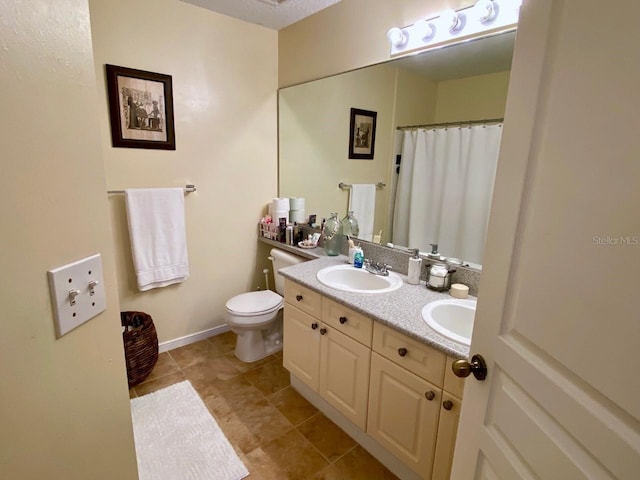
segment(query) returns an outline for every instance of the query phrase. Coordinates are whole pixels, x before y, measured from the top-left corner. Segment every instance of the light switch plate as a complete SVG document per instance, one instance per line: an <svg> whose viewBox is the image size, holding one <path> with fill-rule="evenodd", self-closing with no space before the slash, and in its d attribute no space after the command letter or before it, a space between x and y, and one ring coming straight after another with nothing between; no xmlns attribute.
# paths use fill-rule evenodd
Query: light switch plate
<svg viewBox="0 0 640 480"><path fill-rule="evenodd" d="M106 305L101 258L100 253L48 271L51 299L53 305L57 336L61 337L67 333L105 310Z"/></svg>

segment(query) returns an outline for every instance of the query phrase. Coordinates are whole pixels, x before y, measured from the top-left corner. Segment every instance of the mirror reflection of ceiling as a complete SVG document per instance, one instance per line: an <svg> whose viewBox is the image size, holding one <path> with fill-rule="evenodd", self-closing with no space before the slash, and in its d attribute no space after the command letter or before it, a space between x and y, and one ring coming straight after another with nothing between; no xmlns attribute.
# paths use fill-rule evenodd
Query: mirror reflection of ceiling
<svg viewBox="0 0 640 480"><path fill-rule="evenodd" d="M513 50L516 32L514 31L461 43L398 59L391 62L396 66L417 72L435 81L449 80L502 71L510 70L513 54Z"/></svg>

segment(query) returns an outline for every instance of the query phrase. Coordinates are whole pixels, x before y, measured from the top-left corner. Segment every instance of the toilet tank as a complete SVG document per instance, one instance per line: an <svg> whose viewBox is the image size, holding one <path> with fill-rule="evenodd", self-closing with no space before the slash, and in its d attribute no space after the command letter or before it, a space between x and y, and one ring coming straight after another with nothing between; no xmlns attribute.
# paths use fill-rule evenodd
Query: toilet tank
<svg viewBox="0 0 640 480"><path fill-rule="evenodd" d="M284 296L284 277L283 277L277 273L280 269L286 267L301 263L308 259L280 250L273 248L270 252L270 259L272 259L276 291L281 295Z"/></svg>

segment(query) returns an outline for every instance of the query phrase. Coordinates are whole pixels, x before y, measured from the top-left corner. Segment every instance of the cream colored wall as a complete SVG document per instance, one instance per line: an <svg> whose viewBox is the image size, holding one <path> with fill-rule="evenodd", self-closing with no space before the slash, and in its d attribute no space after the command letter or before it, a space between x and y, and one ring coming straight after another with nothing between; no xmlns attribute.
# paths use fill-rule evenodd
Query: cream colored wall
<svg viewBox="0 0 640 480"><path fill-rule="evenodd" d="M185 283L142 293L138 291L133 269L123 197L110 197L109 202L114 232L121 309L144 310L154 318L160 341L167 341L222 325L224 304L232 296L264 284L261 268L266 265L265 251L258 251L256 239L257 225L265 206L277 193L277 32L217 14L177 0L109 0L90 0L96 74L100 98L100 119L108 189L178 186L193 182L198 190L185 198L190 277ZM173 75L176 151L111 148L104 74L105 63Z"/></svg>
<svg viewBox="0 0 640 480"><path fill-rule="evenodd" d="M473 5L475 0L405 0L401 2L385 0L343 0L338 3L286 28L279 31L279 83L281 87L288 86L388 60L390 51L386 33L390 27L402 27L412 24L418 20L431 17L448 8L457 9Z"/></svg>
<svg viewBox="0 0 640 480"><path fill-rule="evenodd" d="M105 187L105 179L100 136L87 0L30 1L4 0L0 6L0 35L3 47L0 51L0 137L2 160L0 217L2 221L0 259L0 300L3 318L0 339L0 478L25 480L46 479L86 480L137 479L120 324L114 256ZM60 339L56 339L46 271L95 253L102 254L107 310Z"/></svg>
<svg viewBox="0 0 640 480"><path fill-rule="evenodd" d="M340 219L346 215L348 204L349 192L338 188L339 182L352 183L389 183L389 160L392 154L391 134L393 127L392 121L394 109L395 69L386 65L382 65L281 90L279 115L280 121L280 196L305 197L307 214L318 214L318 222L333 212L338 212ZM377 112L375 148L373 160L348 159L350 111L353 107ZM376 191L376 212L384 211L388 201L388 188ZM383 215L375 215L374 232L384 228Z"/></svg>
<svg viewBox="0 0 640 480"><path fill-rule="evenodd" d="M435 118L435 122L450 122L470 120L479 120L493 118L500 118L504 116L509 81L510 71L500 72L439 82Z"/></svg>
<svg viewBox="0 0 640 480"><path fill-rule="evenodd" d="M395 95L396 106L394 126L411 125L421 124L433 122L436 114L438 88L438 84L423 75L404 69L398 69L398 81Z"/></svg>

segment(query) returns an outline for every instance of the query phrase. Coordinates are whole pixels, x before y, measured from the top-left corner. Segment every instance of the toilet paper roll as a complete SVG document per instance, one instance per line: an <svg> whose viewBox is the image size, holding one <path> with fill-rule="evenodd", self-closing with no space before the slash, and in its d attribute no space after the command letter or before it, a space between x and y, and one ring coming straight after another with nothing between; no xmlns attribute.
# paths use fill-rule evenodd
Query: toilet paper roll
<svg viewBox="0 0 640 480"><path fill-rule="evenodd" d="M275 223L278 223L280 218L285 218L287 219L287 223L290 223L289 216L289 211L287 210L275 210L277 211L273 211L272 218Z"/></svg>
<svg viewBox="0 0 640 480"><path fill-rule="evenodd" d="M284 197L280 198L274 198L272 201L274 211L275 210L290 210L290 201L288 197Z"/></svg>
<svg viewBox="0 0 640 480"><path fill-rule="evenodd" d="M290 210L289 215L290 221L299 223L306 222L307 218L306 217L306 212L303 208L302 210Z"/></svg>
<svg viewBox="0 0 640 480"><path fill-rule="evenodd" d="M305 198L301 197L291 197L289 200L290 207L289 205L290 210L305 210Z"/></svg>

